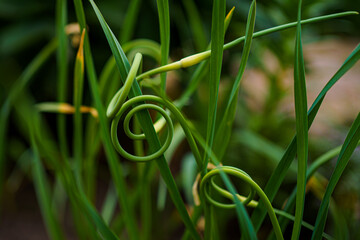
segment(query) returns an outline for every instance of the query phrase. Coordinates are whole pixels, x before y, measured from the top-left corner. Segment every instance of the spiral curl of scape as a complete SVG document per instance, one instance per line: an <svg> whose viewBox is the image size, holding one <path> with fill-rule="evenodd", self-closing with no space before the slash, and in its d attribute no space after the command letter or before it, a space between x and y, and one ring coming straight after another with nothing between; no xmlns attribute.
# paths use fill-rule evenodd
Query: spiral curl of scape
<svg viewBox="0 0 360 240"><path fill-rule="evenodd" d="M138 52L135 57L126 80L122 88L115 94L110 103L107 110L107 116L112 119L111 126L111 139L114 146L121 156L131 161L142 162L154 160L161 156L167 150L171 143L174 131L173 123L168 113L163 108L158 105L154 104L157 103L166 107L179 122L185 134L190 147L195 157L199 169L201 169L201 159L200 154L193 137L184 117L174 104L163 98L152 95L145 95L137 96L125 101L131 88L133 81L134 81L142 59L142 55ZM165 120L167 128L167 134L165 142L159 150L147 156L138 156L131 154L124 150L119 141L117 135L117 131L120 119L127 111L127 113L124 119L123 126L125 133L130 139L137 140L145 140L146 138L144 134L134 134L130 129L129 124L131 119L137 112L146 109L151 109L155 110L161 114L163 118L158 121ZM153 103L146 103L145 101L149 101ZM129 111L128 111L131 107L133 108Z"/></svg>
<svg viewBox="0 0 360 240"><path fill-rule="evenodd" d="M207 201L214 206L221 208L229 209L235 208L235 204L226 203L222 203L212 198L209 193L209 188L213 188L217 193L224 197L234 201L233 195L228 191L222 188L215 183L214 178L218 176L222 173L236 177L246 182L250 187L250 192L248 197L244 197L236 193L236 197L246 206L256 207L258 203L253 200L256 192L265 205L272 224L274 229L275 234L277 239L284 239L278 221L276 217L275 212L269 200L266 195L263 191L257 184L247 173L240 169L230 166L218 166L211 170L202 178L200 186L200 191L204 194L206 201Z"/></svg>

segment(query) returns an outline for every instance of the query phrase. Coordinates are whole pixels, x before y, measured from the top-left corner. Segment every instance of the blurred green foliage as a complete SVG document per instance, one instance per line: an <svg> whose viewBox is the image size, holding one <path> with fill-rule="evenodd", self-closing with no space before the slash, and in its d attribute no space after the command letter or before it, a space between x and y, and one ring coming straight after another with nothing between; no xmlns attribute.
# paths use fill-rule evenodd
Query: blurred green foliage
<svg viewBox="0 0 360 240"><path fill-rule="evenodd" d="M264 105L261 109L254 109L248 101L253 97L245 89L240 91L237 110L230 143L225 155L224 164L238 167L245 170L260 186L264 186L277 164L295 132L295 118L279 109L282 100L290 94L283 85L281 71L275 73L267 70L264 53L269 50L284 71L293 66L295 29L291 29L254 40L248 64L249 68L256 69L264 74L267 82ZM5 104L8 94L29 63L43 47L55 37L55 5L52 1L34 0L1 0L0 5L0 99L1 107ZM169 1L170 11L170 59L174 61L206 49L211 37L211 5L207 0L188 1ZM33 181L28 160L32 154L29 149L30 143L23 132L26 127L17 114L11 110L7 132L5 155L5 166L2 181L2 208L9 205L8 195L25 196L20 186L26 186ZM359 188L360 154L356 151L335 192L334 199L339 199L338 209L343 215L349 230L349 239L356 239L360 234L359 206L360 186ZM338 39L345 38L359 39L360 18L356 16L341 18L303 27L303 38L304 44L330 38ZM262 1L258 0L255 31L290 22L296 21L297 2L289 0ZM55 57L51 57L34 77L27 88L26 95L35 102L55 102L57 93L57 73ZM83 1L96 72L100 74L111 54L109 47L93 10L88 2ZM160 32L158 23L156 1L142 0L132 34L131 40L145 38L160 42ZM182 110L204 137L206 130L208 95L208 84L203 80L188 103ZM218 107L221 116L230 89L230 84L235 78L241 55L242 46L224 52ZM337 12L351 10L359 10L359 5L349 0L308 0L303 3L303 19ZM130 1L102 0L97 3L109 26L120 39L125 26L123 24ZM192 181L186 181L186 175L194 181L195 173L190 171L194 166L189 165L189 147L181 145L172 159L171 166L179 186L188 199ZM225 38L225 43L245 34L246 18L251 1L227 0L227 10L235 5L235 12ZM309 149L310 162L323 153L342 143L351 123L344 126L336 126L338 136L326 136L322 139L310 139ZM152 220L164 223L164 227L156 228L152 234L158 239L168 239L173 232L180 232L178 216L173 215L174 208L168 203L163 213L157 213ZM169 88L168 95L175 101L184 91L196 67L192 67L168 74ZM97 179L99 187L96 191L94 203L98 205L104 200L105 190L110 179L104 152L102 148L95 154L98 158ZM284 184L274 201L274 206L280 208L296 184L296 165L292 165ZM218 211L219 225L226 236L239 235L238 231L234 230L232 220L236 219L235 215L229 211ZM314 223L316 216L311 214L319 203L315 196L310 195L311 202L306 204L305 220ZM52 135L56 135L56 120L53 114L44 114L43 118ZM127 181L132 182L137 171L134 166L122 161ZM77 47L70 45L67 50L68 66L74 66ZM84 81L84 105L93 105L88 82ZM77 21L72 2L68 1L68 23ZM336 163L332 162L320 170L321 174L328 178ZM122 232L124 221L114 219L111 226L118 232ZM144 57L144 70L152 69L156 64L152 59ZM47 174L53 184L57 180L51 169L47 169ZM267 221L259 237L269 232L270 225ZM67 130L69 144L73 141L70 136L73 130L70 126ZM156 197L157 187L149 184L154 197ZM235 182L240 192L246 192L239 182ZM72 84L68 84L67 91L72 94ZM71 116L66 116L67 122L71 127ZM72 225L70 229L70 238L74 234ZM309 237L312 233L305 232L304 237ZM155 206L155 199L148 203ZM68 74L67 78L72 80L72 74ZM204 79L209 78L209 74L205 74ZM331 229L332 221L327 230Z"/></svg>

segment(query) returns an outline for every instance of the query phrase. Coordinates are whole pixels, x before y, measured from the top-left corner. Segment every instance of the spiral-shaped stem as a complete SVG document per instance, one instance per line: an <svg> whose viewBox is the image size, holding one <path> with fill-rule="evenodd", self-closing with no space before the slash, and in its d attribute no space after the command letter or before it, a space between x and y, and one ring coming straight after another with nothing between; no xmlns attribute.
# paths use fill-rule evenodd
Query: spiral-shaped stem
<svg viewBox="0 0 360 240"><path fill-rule="evenodd" d="M228 166L218 166L214 169L209 171L203 178L200 185L200 190L204 195L206 200L211 204L217 207L226 208L235 208L235 204L222 203L212 198L208 192L209 188L211 188L224 197L234 200L232 194L226 190L217 185L214 181L214 177L218 176L222 172L229 175L236 177L244 181L249 185L251 189L248 197L247 198L237 195L240 201L242 201L244 205L249 205L254 204L253 198L255 193L256 192L264 203L269 215L272 224L274 228L275 236L276 234L277 239L283 239L282 232L275 214L275 211L266 195L262 190L257 184L247 173L240 169L234 167Z"/></svg>
<svg viewBox="0 0 360 240"><path fill-rule="evenodd" d="M125 101L128 95L141 63L142 57L141 53L137 53L135 57L124 85L113 97L107 109L107 116L112 119L111 128L111 136L112 142L116 150L125 158L132 161L141 162L154 160L161 156L167 149L170 145L172 140L174 130L172 121L168 113L161 107L155 103L159 104L167 108L178 121L182 127L187 138L190 147L194 155L198 165L198 168L201 169L201 157L195 141L185 119L181 113L176 107L176 106L169 101L167 99L152 95L145 95L137 96L126 101ZM129 123L132 117L138 112L147 109L152 109L159 112L163 118L158 121L155 125L156 132L160 131L161 127L157 128L157 126L161 126L165 123L167 127L167 136L165 142L159 150L146 156L137 156L129 153L123 149L118 139L117 132L119 122L122 116L126 113L124 120L123 127L126 134L131 140L142 140L146 139L145 134L135 134L130 130ZM150 103L144 103L146 102L152 102Z"/></svg>
<svg viewBox="0 0 360 240"><path fill-rule="evenodd" d="M121 117L132 105L143 102L150 99L155 100L159 100L156 96L151 96L144 95L142 96L133 98L129 100L124 104L122 106L119 112L112 122L111 127L111 136L113 144L116 150L125 158L129 160L140 162L148 161L156 159L162 155L167 149L170 145L173 135L173 125L172 121L169 116L164 109L157 105L153 104L144 104L138 105L133 108L129 111L125 117L123 125L125 133L130 139L137 140L145 140L145 134L134 134L130 129L129 124L130 120L136 112L146 109L152 109L157 111L165 118L167 125L168 133L165 142L159 150L149 155L145 156L136 156L125 151L120 144L118 140L117 133L118 124ZM162 102L158 101L156 102Z"/></svg>
<svg viewBox="0 0 360 240"><path fill-rule="evenodd" d="M153 160L157 158L163 154L169 146L171 142L173 134L173 124L171 119L167 112L162 108L154 103L160 104L167 108L178 121L182 127L187 138L190 147L194 155L198 165L199 169L201 169L201 159L200 154L194 139L188 126L185 119L179 110L172 103L167 100L157 96L151 95L141 95L133 98L127 101L121 106L119 111L116 115L111 124L111 136L113 144L118 152L124 157L129 160L136 161L148 161ZM145 140L145 134L133 134L129 127L129 122L136 112L146 109L152 109L158 111L163 117L166 122L168 132L167 137L163 146L156 152L146 156L137 156L127 153L121 146L118 140L117 133L118 124L120 119L128 109L133 106L135 106L129 111L125 117L123 126L125 132L128 137L134 140ZM154 102L152 103L143 103L146 101Z"/></svg>

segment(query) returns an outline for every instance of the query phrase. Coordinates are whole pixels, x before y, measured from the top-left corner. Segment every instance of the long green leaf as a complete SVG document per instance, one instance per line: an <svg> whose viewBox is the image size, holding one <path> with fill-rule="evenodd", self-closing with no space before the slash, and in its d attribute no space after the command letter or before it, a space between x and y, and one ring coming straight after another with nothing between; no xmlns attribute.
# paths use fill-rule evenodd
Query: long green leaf
<svg viewBox="0 0 360 240"><path fill-rule="evenodd" d="M209 90L209 102L207 124L206 145L211 149L213 145L215 130L216 117L218 96L219 87L221 71L223 54L224 34L224 28L225 10L226 2L223 0L214 0L213 3L212 24L211 33L211 46L210 67ZM202 174L206 174L207 168L208 158L207 151L205 151L203 162L204 162L203 167Z"/></svg>
<svg viewBox="0 0 360 240"><path fill-rule="evenodd" d="M98 86L94 63L92 57L88 35L86 35L84 41L84 53L85 65L92 95L98 114L102 138L109 165L110 170L114 184L116 188L120 203L122 211L124 215L125 222L130 238L135 240L139 239L136 224L134 212L128 202L126 187L122 169L121 165L119 163L117 155L112 146L110 138L108 122L106 118L105 110L102 104ZM86 23L84 11L83 6L81 0L74 0L75 7L77 18L81 28L82 29L86 28ZM124 71L126 69L121 69Z"/></svg>
<svg viewBox="0 0 360 240"><path fill-rule="evenodd" d="M80 110L83 94L84 70L84 61L83 48L85 32L85 29L83 29L82 33L79 47L75 62L74 79L74 94L73 99L75 111L74 116L74 144L73 142L74 148L74 156L76 168L76 176L78 184L82 187L82 169L83 161L82 163L83 147L83 136L82 138L83 133L82 114Z"/></svg>
<svg viewBox="0 0 360 240"><path fill-rule="evenodd" d="M296 123L297 145L297 158L298 162L297 183L296 205L295 214L295 220L291 239L294 240L299 238L303 213L305 198L306 176L308 152L308 130L307 107L307 100L305 76L305 71L302 47L301 38L301 10L302 0L300 0L298 7L298 21L296 37L295 50L294 82L295 107Z"/></svg>
<svg viewBox="0 0 360 240"><path fill-rule="evenodd" d="M174 103L178 108L182 108L187 102L191 96L195 91L197 88L199 83L203 78L207 72L208 64L208 60L205 60L200 63L192 75L188 85L185 91L179 99L174 102ZM227 15L224 22L225 34L227 30L232 18L235 8L232 8Z"/></svg>
<svg viewBox="0 0 360 240"><path fill-rule="evenodd" d="M340 154L341 149L342 145L332 149L322 155L315 160L309 167L307 172L306 181L308 182L309 180L316 172L321 166L329 161L336 156ZM290 196L286 201L285 207L283 209L285 212L290 213L292 212L295 205L296 191L296 186L295 188ZM279 218L279 222L280 224L282 229L285 230L288 223L289 223L288 219L283 218L285 217L281 217ZM337 210L335 206L334 209L334 215L340 215ZM345 231L345 227L344 229L341 229L341 231ZM358 145L360 145L360 142L358 142ZM340 216L339 221L341 221Z"/></svg>
<svg viewBox="0 0 360 240"><path fill-rule="evenodd" d="M65 239L61 228L58 220L54 212L54 209L51 204L51 195L48 181L46 178L44 169L42 164L40 160L39 153L37 145L35 138L35 133L34 133L36 126L31 123L34 121L29 121L29 126L34 157L33 159L34 163L33 173L34 185L36 192L39 204L44 220L48 233L51 239L58 240Z"/></svg>
<svg viewBox="0 0 360 240"><path fill-rule="evenodd" d="M226 107L225 112L218 128L216 134L214 142L214 151L217 155L220 160L223 158L229 142L231 134L231 130L235 117L237 102L237 98L239 90L242 77L244 73L250 52L251 45L255 23L256 11L256 1L253 1L250 7L246 26L245 41L242 55L238 73L232 87L231 91Z"/></svg>
<svg viewBox="0 0 360 240"><path fill-rule="evenodd" d="M37 148L33 143L32 147L36 147L41 155L44 155L44 159L51 168L55 170L56 178L61 180L67 192L71 203L80 212L89 217L84 219L88 221L80 224L83 225L89 221L93 221L96 227L87 230L90 236L97 236L96 230L97 228L102 235L108 237L105 239L117 239L115 235L111 231L103 222L100 216L96 212L95 208L91 204L84 196L80 198L79 194L83 194L82 189L78 189L72 171L68 162L62 160L60 155L55 146L55 141L50 137L49 130L33 107L33 102L26 88L22 90L21 95L17 97L14 107L19 117L17 118L21 119L31 127L31 133L35 136L25 136L31 143L35 141L38 146ZM26 134L29 127L27 127L22 131ZM39 199L40 204L46 206L40 201ZM90 214L90 209L92 213Z"/></svg>
<svg viewBox="0 0 360 240"><path fill-rule="evenodd" d="M57 51L57 68L58 72L57 87L58 92L57 99L58 102L66 102L67 98L67 82L68 74L67 53L68 49L67 36L65 32L65 28L67 21L67 0L57 0L56 9L56 33L59 45ZM59 139L60 148L64 158L68 157L69 153L66 134L66 116L62 114L57 114L57 127Z"/></svg>
<svg viewBox="0 0 360 240"><path fill-rule="evenodd" d="M190 24L189 24L192 31L193 37L197 51L201 51L205 50L207 42L206 37L201 20L201 18L198 10L193 0L182 0L183 4L185 8L189 21Z"/></svg>
<svg viewBox="0 0 360 240"><path fill-rule="evenodd" d="M351 156L355 149L360 138L360 112L357 117L354 121L350 129L343 145L339 156L333 173L330 178L329 183L326 189L325 194L321 203L320 208L316 220L314 232L313 231L312 239L321 239L321 235L324 230L328 211L331 196L335 188L335 187L339 180L348 163Z"/></svg>
<svg viewBox="0 0 360 240"><path fill-rule="evenodd" d="M209 160L208 151L212 149L213 145L215 130L216 118L218 95L221 71L223 54L224 34L224 23L225 15L226 1L222 0L214 0L212 10L211 42L210 70L210 75L208 84L209 90L209 96L208 115L207 120L206 143L205 145L208 149L205 150L203 160L203 168L201 173L202 177L207 173L207 167ZM205 231L204 236L206 239L210 239L211 232L213 221L214 221L212 211L213 213L213 207L205 202L204 205L205 227Z"/></svg>
<svg viewBox="0 0 360 240"><path fill-rule="evenodd" d="M82 225L92 222L96 228L87 229L89 236L96 238L99 234L105 239L114 240L118 239L106 224L97 212L95 208L89 201L85 195L82 188L81 190L76 183L76 179L73 175L73 173L68 162L61 162L60 160L54 152L54 147L50 144L52 141L48 136L47 132L43 131L43 125L36 113L31 113L25 114L26 117L31 116L32 125L35 130L34 135L35 140L39 145L39 150L46 151L46 157L52 167L54 167L57 177L62 181L63 185L66 190L69 197L70 201L74 208L85 215L86 222L81 224ZM75 219L82 219L78 216L75 216L74 215ZM25 109L30 109L32 108L26 105Z"/></svg>
<svg viewBox="0 0 360 240"><path fill-rule="evenodd" d="M161 65L166 65L168 61L169 52L170 44L170 24L169 9L169 5L168 0L157 0L158 12L160 29L161 51ZM165 92L166 82L166 73L162 73L160 76L161 80L161 87Z"/></svg>
<svg viewBox="0 0 360 240"><path fill-rule="evenodd" d="M193 238L198 239L200 238L187 212L184 204L168 166L163 155L160 158L156 160L161 174L164 180L168 187L169 192L177 209L185 224L192 234ZM102 27L116 61L118 67L120 71L121 78L124 82L127 76L130 66L130 65L120 45L114 35L105 21L99 10L93 0L89 0L93 8ZM160 143L156 133L154 129L153 124L148 111L140 111L137 116L147 139L149 144L150 152L156 152L160 147ZM132 87L129 93L129 98L137 96L142 95L140 88L137 81L133 81Z"/></svg>
<svg viewBox="0 0 360 240"><path fill-rule="evenodd" d="M129 41L131 38L135 29L136 29L135 26L138 15L138 13L140 9L142 0L131 0L133 1L129 1L129 5L126 11L126 15L122 25L122 29L120 33L120 42L123 44Z"/></svg>
<svg viewBox="0 0 360 240"><path fill-rule="evenodd" d="M280 162L275 170L272 174L264 190L271 202L273 200L296 154L296 135L287 148ZM324 98L327 93L336 82L360 59L360 45L358 45L349 56L345 61L340 68L328 82L319 94L313 103L308 113L308 128L310 127L321 105ZM266 213L264 207L260 201L259 206L255 210L252 216L252 219L256 230L259 229L265 217Z"/></svg>
<svg viewBox="0 0 360 240"><path fill-rule="evenodd" d="M8 97L4 103L1 107L0 116L0 194L2 193L3 181L5 169L5 162L6 136L10 111L12 106L17 99L22 93L26 86L36 73L55 51L58 45L57 41L55 40L49 42L29 64L18 79L14 84L9 92ZM0 197L1 202L2 197Z"/></svg>

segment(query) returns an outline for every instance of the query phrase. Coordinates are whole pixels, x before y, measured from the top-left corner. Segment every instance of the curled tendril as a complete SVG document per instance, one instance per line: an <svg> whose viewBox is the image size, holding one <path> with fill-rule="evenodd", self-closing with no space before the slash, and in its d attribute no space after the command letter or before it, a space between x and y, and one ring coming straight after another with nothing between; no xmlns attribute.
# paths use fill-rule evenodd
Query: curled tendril
<svg viewBox="0 0 360 240"><path fill-rule="evenodd" d="M230 198L232 197L231 193L225 190L215 183L214 178L217 175L213 175L210 179L210 183L213 188L214 189L221 195L224 197L232 199ZM221 203L213 199L208 192L204 188L204 193L206 197L207 200L214 205L219 207L226 208L235 208L235 204L229 204ZM250 188L250 192L247 198L241 197L243 196L238 195L240 199L245 206L249 204L253 199L255 195L255 192L253 188ZM245 172L240 169L236 169L241 172L245 175L250 178L250 176Z"/></svg>
<svg viewBox="0 0 360 240"><path fill-rule="evenodd" d="M215 177L221 174L221 172L238 178L246 182L250 187L250 192L247 198L237 194L238 199L245 205L255 207L257 204L257 202L253 200L255 193L256 192L264 203L267 210L276 235L277 239L283 239L282 233L277 219L275 213L274 209L266 195L262 190L257 184L247 173L240 169L234 167L228 166L217 166L216 168L211 170L205 175L201 181L200 188L201 193L203 193L206 200L211 204L217 207L224 208L235 208L235 204L222 203L212 198L209 193L209 189L211 188L220 195L234 201L232 194L226 190L222 188L215 183L214 178Z"/></svg>
<svg viewBox="0 0 360 240"><path fill-rule="evenodd" d="M119 112L113 120L111 126L111 136L113 144L117 151L124 157L129 160L136 161L148 161L153 160L161 156L167 149L170 145L173 135L173 125L172 121L169 116L164 109L157 105L150 103L145 104L142 102L151 100L153 102L163 103L163 100L159 97L147 95L143 95L141 96L135 97L129 100L122 105ZM117 133L118 124L121 117L131 106L138 103L142 103L144 104L138 105L130 110L125 117L123 125L125 133L130 139L137 140L145 140L145 134L135 134L131 132L129 125L130 120L136 112L146 109L152 109L157 111L163 116L166 121L166 125L168 130L167 136L165 142L159 150L149 155L145 156L137 156L130 154L123 149L118 140Z"/></svg>
<svg viewBox="0 0 360 240"><path fill-rule="evenodd" d="M166 108L171 112L173 117L177 119L181 126L187 138L188 142L197 162L199 169L201 169L201 157L195 141L184 117L174 104L163 98L152 95L145 95L137 96L125 101L130 91L141 63L142 57L141 53L136 53L133 63L130 69L126 80L122 88L115 94L110 103L107 110L107 116L112 119L111 126L111 136L112 142L116 150L125 158L132 161L141 162L153 160L161 156L167 149L169 147L172 140L174 129L172 121L169 115L160 105ZM137 140L143 140L146 138L144 134L135 134L130 130L129 123L132 117L138 112L147 109L152 109L160 113L163 117L154 125L156 132L160 131L165 124L167 128L167 136L165 142L159 150L147 156L138 156L131 154L124 150L118 140L117 131L119 122L122 116L126 113L124 120L123 126L125 133L130 139Z"/></svg>

